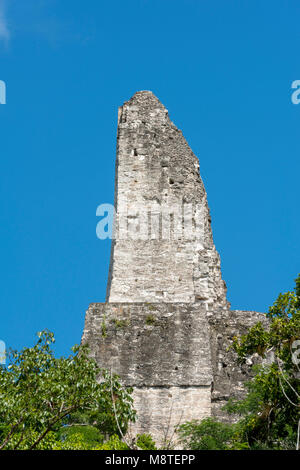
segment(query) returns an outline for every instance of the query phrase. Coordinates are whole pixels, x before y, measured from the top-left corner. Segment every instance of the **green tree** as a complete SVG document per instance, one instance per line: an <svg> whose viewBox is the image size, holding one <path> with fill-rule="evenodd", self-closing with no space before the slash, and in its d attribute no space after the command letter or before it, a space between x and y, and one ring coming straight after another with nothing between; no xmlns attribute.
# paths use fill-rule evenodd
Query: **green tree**
<svg viewBox="0 0 300 470"><path fill-rule="evenodd" d="M193 420L179 426L178 431L180 439L185 449L192 450L234 450L247 449L248 445L240 441L239 437L238 426L234 424L230 424L219 422L211 418L206 418L201 421Z"/></svg>
<svg viewBox="0 0 300 470"><path fill-rule="evenodd" d="M139 449L146 450L156 450L157 448L152 436L150 435L152 434L138 434L136 437L136 443Z"/></svg>
<svg viewBox="0 0 300 470"><path fill-rule="evenodd" d="M257 353L264 359L269 358L273 363L261 366L252 382L248 384L248 395L242 402L230 402L227 407L229 411L239 413L244 416L243 424L244 434L250 445L272 448L290 448L293 441L293 448L299 449L300 429L300 371L299 367L300 349L300 275L297 276L295 290L279 295L267 315L270 321L267 331L260 322L250 329L248 333L240 338L235 338L233 346L238 355L239 362L244 362L249 355Z"/></svg>
<svg viewBox="0 0 300 470"><path fill-rule="evenodd" d="M55 358L51 346L54 342L54 334L46 330L38 334L38 342L32 348L24 348L21 352L13 351L9 352L9 363L7 370L3 365L0 369L0 449L27 449L52 448L54 436L72 413L83 412L109 413L110 433L125 431L129 421L135 421L135 413L130 389L124 389L121 385L118 377L98 368L94 360L88 356L88 346L74 346L69 357ZM113 429L112 416L115 420L115 429Z"/></svg>
<svg viewBox="0 0 300 470"><path fill-rule="evenodd" d="M253 379L245 384L247 391L245 398L241 400L230 400L224 409L240 417L239 421L232 425L218 422L210 418L200 421L191 421L180 426L178 431L185 448L193 450L202 449L295 449L299 449L300 429L300 329L300 275L297 276L295 288L292 292L280 294L267 314L269 325L267 329L259 322L251 328L247 334L238 338L234 338L233 347L237 353L238 363L242 363L251 355L255 353L259 354L263 360L263 364L253 369L255 375Z"/></svg>
<svg viewBox="0 0 300 470"><path fill-rule="evenodd" d="M105 438L103 434L95 426L91 425L73 423L62 426L57 433L56 438L63 444L68 445L78 439L83 443L85 449L92 449L100 444L103 444Z"/></svg>

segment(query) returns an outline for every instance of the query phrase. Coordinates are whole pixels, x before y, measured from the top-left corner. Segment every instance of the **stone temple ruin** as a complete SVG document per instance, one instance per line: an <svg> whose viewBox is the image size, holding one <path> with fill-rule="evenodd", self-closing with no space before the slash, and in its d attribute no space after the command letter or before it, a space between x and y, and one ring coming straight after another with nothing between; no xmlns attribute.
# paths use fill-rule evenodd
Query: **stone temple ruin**
<svg viewBox="0 0 300 470"><path fill-rule="evenodd" d="M251 363L238 367L234 359L234 352L228 349L234 336L245 333L255 322L266 320L262 314L255 312L231 310L226 298L226 285L221 276L220 259L214 245L206 193L199 171L199 163L182 134L171 121L165 108L151 91L142 91L137 93L119 109L118 123L115 198L116 211L106 303L92 303L87 311L82 342L90 345L92 355L101 367L110 368L119 375L125 385L134 387L134 403L139 418L130 432L137 433L150 432L158 442L169 439L177 425L186 421L211 416L224 420L229 419L222 408L230 396L242 396L244 380L249 378Z"/></svg>

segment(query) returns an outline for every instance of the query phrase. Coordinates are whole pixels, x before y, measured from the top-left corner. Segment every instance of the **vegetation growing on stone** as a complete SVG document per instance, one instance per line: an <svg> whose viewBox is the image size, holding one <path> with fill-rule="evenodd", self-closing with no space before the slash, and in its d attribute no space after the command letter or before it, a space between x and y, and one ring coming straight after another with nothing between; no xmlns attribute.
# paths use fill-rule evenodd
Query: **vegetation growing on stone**
<svg viewBox="0 0 300 470"><path fill-rule="evenodd" d="M153 315L148 315L146 318L146 324L149 325L155 325L155 324L157 320L155 316Z"/></svg>
<svg viewBox="0 0 300 470"><path fill-rule="evenodd" d="M154 311L155 309L155 308L152 304L148 304L148 309Z"/></svg>
<svg viewBox="0 0 300 470"><path fill-rule="evenodd" d="M122 329L128 327L130 324L129 320L121 319L113 319L112 321L117 328L121 328Z"/></svg>
<svg viewBox="0 0 300 470"><path fill-rule="evenodd" d="M103 338L105 338L107 335L106 319L105 315L104 314L103 319L101 325L101 333Z"/></svg>

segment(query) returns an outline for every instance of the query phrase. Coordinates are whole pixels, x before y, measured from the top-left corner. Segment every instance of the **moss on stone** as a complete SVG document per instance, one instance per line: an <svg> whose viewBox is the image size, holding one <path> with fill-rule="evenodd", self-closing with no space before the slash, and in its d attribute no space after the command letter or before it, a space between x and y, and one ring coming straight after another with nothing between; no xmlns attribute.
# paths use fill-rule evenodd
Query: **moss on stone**
<svg viewBox="0 0 300 470"><path fill-rule="evenodd" d="M106 318L104 314L103 319L101 325L101 334L104 339L107 335L107 331L105 319L106 321Z"/></svg>
<svg viewBox="0 0 300 470"><path fill-rule="evenodd" d="M146 319L146 324L149 325L154 325L156 324L156 320L157 320L155 316L153 315L148 315Z"/></svg>
<svg viewBox="0 0 300 470"><path fill-rule="evenodd" d="M129 320L121 319L115 319L115 317L112 321L117 328L125 328L129 326L130 325L130 321Z"/></svg>

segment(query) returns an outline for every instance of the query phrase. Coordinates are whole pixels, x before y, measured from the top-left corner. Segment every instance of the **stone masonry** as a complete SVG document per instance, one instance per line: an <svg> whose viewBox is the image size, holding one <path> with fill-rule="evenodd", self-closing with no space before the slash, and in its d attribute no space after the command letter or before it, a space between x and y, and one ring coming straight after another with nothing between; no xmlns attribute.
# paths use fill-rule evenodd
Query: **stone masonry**
<svg viewBox="0 0 300 470"><path fill-rule="evenodd" d="M245 332L257 321L266 322L265 316L256 312L231 311L226 298L226 286L221 276L220 259L213 242L210 216L205 189L199 173L199 163L182 134L170 120L166 109L150 90L137 93L119 109L118 124L115 193L116 213L107 291L106 303L92 303L87 311L82 342L90 345L92 355L101 367L109 368L120 376L125 385L134 387L134 401L139 419L132 429L132 433L150 432L159 443L171 438L177 425L188 420L212 416L225 420L230 418L221 409L230 396L242 396L244 380L248 379L255 357L249 359L244 367L237 367L233 350L228 350L234 336Z"/></svg>
<svg viewBox="0 0 300 470"><path fill-rule="evenodd" d="M107 294L107 302L188 302L203 301L212 305L226 305L226 286L221 278L220 261L213 242L210 217L205 189L199 173L199 163L182 134L169 119L167 111L152 92L137 92L131 100L120 107L118 125L115 195L115 205L117 209L116 226L116 236L113 244ZM161 231L162 220L141 234L137 226L138 239L134 239L134 226L131 232L132 238L120 239L120 218L126 221L126 211L128 223L135 224L138 216L146 215L151 209L154 214L164 213L163 208L171 209L181 208L183 204L192 209L191 224L197 226L203 237L186 237L180 235L184 229L180 223L176 224L176 214L169 214L174 217L176 226L170 225L170 236L155 236L155 230Z"/></svg>

